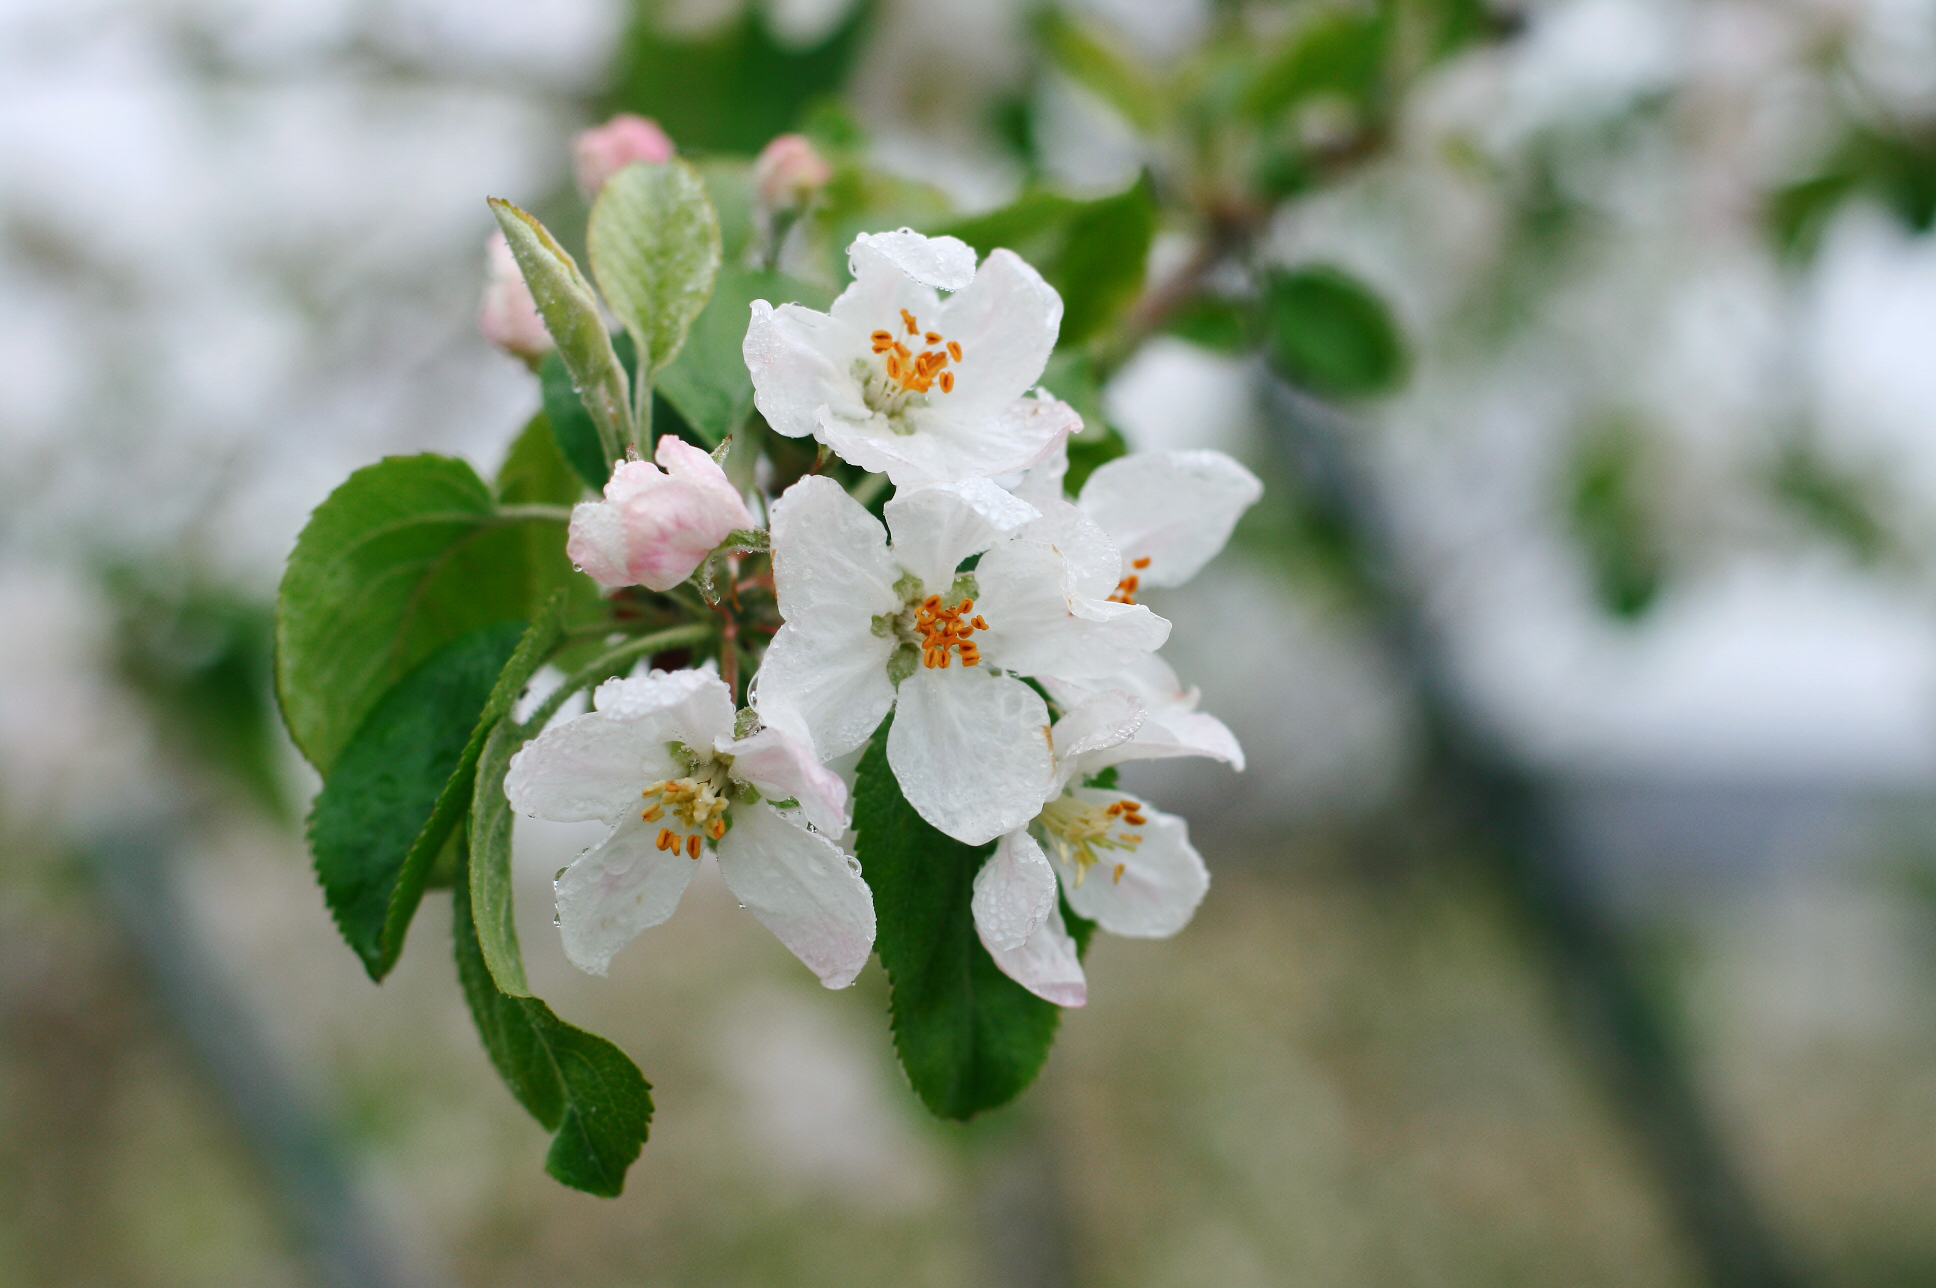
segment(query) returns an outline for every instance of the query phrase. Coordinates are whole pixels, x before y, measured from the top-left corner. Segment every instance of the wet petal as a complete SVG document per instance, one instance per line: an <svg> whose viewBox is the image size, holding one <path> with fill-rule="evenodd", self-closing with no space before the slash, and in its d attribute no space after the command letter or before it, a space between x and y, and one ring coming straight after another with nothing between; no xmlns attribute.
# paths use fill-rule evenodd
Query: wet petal
<svg viewBox="0 0 1936 1288"><path fill-rule="evenodd" d="M809 476L796 481L773 505L771 534L775 583L781 615L790 622L822 610L845 617L859 616L864 623L873 616L899 610L902 604L892 589L900 573L888 550L886 529L865 508L829 477Z"/></svg>
<svg viewBox="0 0 1936 1288"><path fill-rule="evenodd" d="M1104 601L1116 592L1123 573L1123 561L1117 548L1106 532L1073 503L1060 499L1045 499L1038 507L1042 515L1020 532L1021 538L1048 544L1064 559L1064 587L1073 596Z"/></svg>
<svg viewBox="0 0 1936 1288"><path fill-rule="evenodd" d="M1053 442L1080 427L1080 417L1067 405L1051 398L1024 397L986 414L957 414L947 400L947 394L925 406L909 406L903 422L913 432L900 432L886 417L849 417L825 410L819 415L819 437L847 460L866 469L887 474L897 487L907 488L1015 473L1028 468Z"/></svg>
<svg viewBox="0 0 1936 1288"><path fill-rule="evenodd" d="M990 674L983 668L921 668L901 685L887 747L888 759L906 799L932 826L968 844L980 844L1029 823L1053 788L1047 709L1039 695L1015 678Z"/></svg>
<svg viewBox="0 0 1936 1288"><path fill-rule="evenodd" d="M642 821L637 814L628 813L604 841L583 853L566 869L555 885L559 923L566 954L573 964L594 975L605 975L612 957L644 929L665 922L672 914L699 863L682 852L659 850L654 843L661 825Z"/></svg>
<svg viewBox="0 0 1936 1288"><path fill-rule="evenodd" d="M661 738L655 737L651 728L634 721L619 721L598 713L586 713L547 729L513 756L503 787L514 809L522 813L556 821L616 820L637 805L644 782L667 776L675 767Z"/></svg>
<svg viewBox="0 0 1936 1288"><path fill-rule="evenodd" d="M1106 762L1097 759L1109 751L1121 747L1136 735L1147 719L1147 712L1138 700L1122 690L1105 690L1088 696L1080 703L1069 708L1053 728L1053 746L1056 759L1056 785L1058 792L1075 774L1095 772L1090 763L1099 768Z"/></svg>
<svg viewBox="0 0 1936 1288"><path fill-rule="evenodd" d="M843 619L830 612L786 622L775 635L755 680L755 706L784 705L797 712L819 758L832 759L863 745L895 702L895 690L887 675L887 665L898 643L873 633L869 619L857 616Z"/></svg>
<svg viewBox="0 0 1936 1288"><path fill-rule="evenodd" d="M1222 452L1202 450L1139 453L1113 460L1097 468L1084 484L1079 504L1114 539L1126 564L1145 586L1176 586L1188 580L1224 547L1240 515L1261 496L1262 484L1253 473ZM1133 568L1137 559L1149 559L1145 568Z"/></svg>
<svg viewBox="0 0 1936 1288"><path fill-rule="evenodd" d="M1008 950L1020 949L1042 924L1057 901L1057 877L1038 843L1023 829L1004 835L974 878L971 907L978 933L986 947Z"/></svg>
<svg viewBox="0 0 1936 1288"><path fill-rule="evenodd" d="M1107 850L1078 886L1072 866L1056 864L1071 908L1113 934L1131 937L1160 938L1174 934L1186 925L1207 891L1210 877L1198 852L1190 845L1184 820L1138 802L1145 823L1132 827L1118 822L1111 837L1141 836L1133 851ZM1136 798L1119 791L1077 789L1071 794L1083 802L1105 806L1120 800Z"/></svg>
<svg viewBox="0 0 1936 1288"><path fill-rule="evenodd" d="M850 985L865 964L874 942L875 920L871 892L848 857L830 841L788 821L764 803L735 808L732 828L718 846L719 871L736 898L830 989Z"/></svg>
<svg viewBox="0 0 1936 1288"><path fill-rule="evenodd" d="M941 304L934 328L960 347L963 357L949 368L956 376L953 392L933 402L961 420L982 418L996 413L1035 386L1054 347L1063 311L1061 298L1036 270L1011 251L999 248L988 255L971 283Z"/></svg>
<svg viewBox="0 0 1936 1288"><path fill-rule="evenodd" d="M893 231L859 234L849 246L850 270L857 281L888 269L932 290L961 291L976 278L976 251L956 236L927 236L906 228Z"/></svg>
<svg viewBox="0 0 1936 1288"><path fill-rule="evenodd" d="M720 738L731 736L736 708L730 691L708 662L708 666L668 672L655 670L644 676L607 680L594 691L593 704L597 712L615 721L635 722L640 728L639 738L681 742L703 754Z"/></svg>
<svg viewBox="0 0 1936 1288"><path fill-rule="evenodd" d="M1032 993L1060 1006L1074 1008L1086 1005L1086 982L1074 941L1068 934L1059 906L1052 905L1048 915L1025 945L1017 949L998 949L983 938L983 943L1000 969Z"/></svg>
<svg viewBox="0 0 1936 1288"><path fill-rule="evenodd" d="M953 582L958 564L967 557L985 551L1005 535L1037 517L1037 511L987 479L981 478L900 492L885 506L885 516L893 536L892 555L899 565L919 578L930 592L944 593Z"/></svg>
<svg viewBox="0 0 1936 1288"><path fill-rule="evenodd" d="M1066 588L1066 562L1050 545L1036 541L1011 540L983 554L975 573L980 592L976 609L991 625L976 637L984 657L994 665L1026 675L1044 675L1078 679L1111 675L1162 645L1169 635L1169 623L1142 606L1113 603L1071 595Z"/></svg>
<svg viewBox="0 0 1936 1288"><path fill-rule="evenodd" d="M791 303L775 308L762 299L752 302L749 326L741 349L755 389L755 404L774 431L793 438L815 433L817 409L830 408L837 414L864 418L869 415L862 388L853 376L853 363L872 354L867 334L819 312Z"/></svg>
<svg viewBox="0 0 1936 1288"><path fill-rule="evenodd" d="M818 761L803 721L796 732L770 726L745 739L719 743L718 751L734 757L730 775L757 788L769 800L796 799L808 822L830 836L839 837L847 828L847 788L839 775Z"/></svg>

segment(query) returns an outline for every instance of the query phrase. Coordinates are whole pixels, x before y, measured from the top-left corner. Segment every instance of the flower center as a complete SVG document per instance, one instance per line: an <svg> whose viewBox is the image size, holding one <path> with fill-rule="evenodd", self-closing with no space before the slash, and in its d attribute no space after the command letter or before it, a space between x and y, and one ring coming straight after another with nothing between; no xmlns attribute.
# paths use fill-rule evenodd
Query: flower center
<svg viewBox="0 0 1936 1288"><path fill-rule="evenodd" d="M981 615L971 616L975 601L966 597L952 607L946 606L941 595L933 594L918 606L913 626L919 636L923 665L928 668L947 669L951 663L951 654L958 653L964 667L976 666L981 660L978 646L971 638L975 630L989 630L988 624Z"/></svg>
<svg viewBox="0 0 1936 1288"><path fill-rule="evenodd" d="M1036 820L1037 832L1064 863L1076 868L1075 886L1079 887L1102 857L1101 851L1133 852L1143 839L1142 835L1115 829L1146 825L1140 802L1125 797L1105 806L1086 802L1066 794L1047 804ZM1116 861L1112 870L1112 882L1120 882L1127 864Z"/></svg>
<svg viewBox="0 0 1936 1288"><path fill-rule="evenodd" d="M724 766L713 761L706 772L697 772L692 776L649 783L643 788L642 797L650 803L640 816L646 822L666 820L657 837L657 848L663 851L684 852L693 860L699 859L705 838L716 842L725 836L730 802L724 794Z"/></svg>
<svg viewBox="0 0 1936 1288"><path fill-rule="evenodd" d="M1140 577L1134 572L1120 580L1114 592L1108 597L1108 601L1131 605L1136 604L1135 595L1140 584ZM1152 561L1151 557L1143 556L1132 561L1132 568L1139 572L1147 568Z"/></svg>
<svg viewBox="0 0 1936 1288"><path fill-rule="evenodd" d="M942 393L953 392L956 374L946 369L949 363L962 361L962 346L934 331L924 331L910 310L900 310L905 335L924 347L918 353L891 329L880 329L871 334L873 354L884 356L884 372L870 370L864 383L867 402L875 410L891 417L901 411L912 396L927 394L937 383Z"/></svg>

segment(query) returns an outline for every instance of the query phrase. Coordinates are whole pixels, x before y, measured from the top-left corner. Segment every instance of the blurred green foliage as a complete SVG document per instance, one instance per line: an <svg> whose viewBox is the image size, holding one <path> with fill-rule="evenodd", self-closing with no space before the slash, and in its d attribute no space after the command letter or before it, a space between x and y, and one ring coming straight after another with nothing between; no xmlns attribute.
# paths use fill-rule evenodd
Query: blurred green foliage
<svg viewBox="0 0 1936 1288"><path fill-rule="evenodd" d="M1651 489L1647 471L1645 435L1629 417L1613 416L1589 425L1581 435L1570 467L1569 512L1573 530L1589 565L1597 599L1610 614L1623 619L1637 619L1655 602L1666 574L1666 558L1647 499Z"/></svg>
<svg viewBox="0 0 1936 1288"><path fill-rule="evenodd" d="M1406 369L1406 353L1395 321L1379 296L1351 275L1331 266L1316 265L1290 270L1273 270L1266 274L1261 312L1266 357L1287 380L1315 394L1336 398L1359 398L1390 392L1400 384Z"/></svg>
<svg viewBox="0 0 1936 1288"><path fill-rule="evenodd" d="M1848 201L1862 196L1880 203L1911 229L1926 233L1936 221L1936 123L1879 128L1868 124L1853 127L1815 175L1774 191L1768 198L1767 221L1778 247L1794 260L1812 257L1832 216Z"/></svg>

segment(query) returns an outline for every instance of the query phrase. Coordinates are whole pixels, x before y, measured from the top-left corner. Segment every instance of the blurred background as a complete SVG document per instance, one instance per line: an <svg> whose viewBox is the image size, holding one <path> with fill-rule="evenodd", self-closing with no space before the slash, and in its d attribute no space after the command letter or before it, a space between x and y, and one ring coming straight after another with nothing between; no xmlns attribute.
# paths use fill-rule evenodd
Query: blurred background
<svg viewBox="0 0 1936 1288"><path fill-rule="evenodd" d="M1286 0L550 0L3 0L0 37L0 1285L1936 1285L1936 55L1932 0ZM1190 821L1215 881L1196 922L1172 941L1098 940L1087 1009L1069 1012L1044 1075L1014 1106L964 1128L926 1119L894 1064L877 966L849 993L827 994L707 876L600 981L569 968L548 923L548 879L587 839L569 827L519 824L522 936L537 992L631 1052L654 1084L659 1120L621 1200L587 1198L541 1173L544 1135L496 1081L451 978L447 899L431 898L398 972L378 990L338 940L310 874L300 824L316 781L284 739L269 690L270 613L281 564L310 510L352 469L388 452L453 452L490 471L539 400L535 378L477 333L488 193L581 227L569 138L620 108L654 115L688 155L751 154L777 132L804 127L844 168L833 216L935 228L1055 193L1071 212L1146 211L1139 239L1065 220L1023 247L1065 284L1110 283L1108 323L1065 345L1050 384L1135 448L1217 446L1247 461L1271 489L1210 572L1149 602L1176 623L1170 655L1247 746L1249 771L1172 763L1133 780Z"/></svg>

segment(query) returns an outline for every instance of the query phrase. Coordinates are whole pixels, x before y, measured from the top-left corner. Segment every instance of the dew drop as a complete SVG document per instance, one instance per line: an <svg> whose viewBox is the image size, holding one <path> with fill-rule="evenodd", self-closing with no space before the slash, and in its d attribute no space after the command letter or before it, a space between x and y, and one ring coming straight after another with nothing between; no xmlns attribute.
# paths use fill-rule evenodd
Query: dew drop
<svg viewBox="0 0 1936 1288"><path fill-rule="evenodd" d="M573 572L583 573L584 569L581 565L573 564Z"/></svg>
<svg viewBox="0 0 1936 1288"><path fill-rule="evenodd" d="M744 910L747 906L743 903L738 903L737 905L740 909Z"/></svg>

